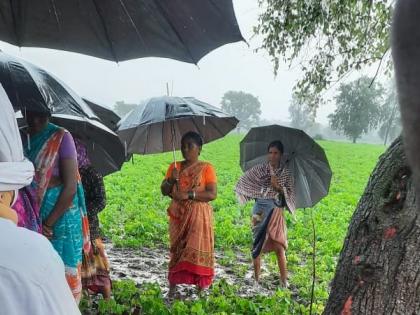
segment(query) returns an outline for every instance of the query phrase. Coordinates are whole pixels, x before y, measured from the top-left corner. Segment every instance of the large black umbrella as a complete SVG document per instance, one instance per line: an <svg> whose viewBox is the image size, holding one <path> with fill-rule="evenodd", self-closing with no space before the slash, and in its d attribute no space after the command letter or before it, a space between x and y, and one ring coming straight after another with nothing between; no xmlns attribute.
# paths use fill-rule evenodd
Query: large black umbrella
<svg viewBox="0 0 420 315"><path fill-rule="evenodd" d="M121 119L119 115L114 112L114 111L103 105L100 105L84 98L83 99L97 116L103 124L107 126L110 129L114 131L117 129L117 125L120 120Z"/></svg>
<svg viewBox="0 0 420 315"><path fill-rule="evenodd" d="M46 71L27 62L21 59L11 56L0 51L0 82L3 86L15 110L43 112L50 112L54 114L66 114L79 117L97 119L96 115L82 99L73 91L58 79Z"/></svg>
<svg viewBox="0 0 420 315"><path fill-rule="evenodd" d="M43 47L71 51L119 62L135 58L152 56L170 58L192 63L196 63L205 55L221 45L242 40L242 36L238 27L231 0L103 0L99 1L57 0L46 1L0 0L0 40L22 47Z"/></svg>
<svg viewBox="0 0 420 315"><path fill-rule="evenodd" d="M304 208L313 206L328 194L332 173L325 153L321 146L318 144L302 130L276 125L252 128L240 143L240 163L242 170L246 170L258 164L266 161L267 155L267 150L269 143L275 140L280 140L284 146L284 161L291 172L295 182L296 204L296 208Z"/></svg>
<svg viewBox="0 0 420 315"><path fill-rule="evenodd" d="M66 129L71 133L73 137L80 139L86 146L88 155L94 168L104 176L120 170L125 160L125 152L124 147L118 137L114 132L98 121L82 117L79 117L66 114L52 114L50 121L53 123ZM20 128L26 128L26 123L20 111L16 113L17 120Z"/></svg>
<svg viewBox="0 0 420 315"><path fill-rule="evenodd" d="M52 122L67 129L75 138L79 138L86 145L89 158L94 168L104 176L120 170L125 160L125 150L117 135L111 130L101 123L91 119L68 115L58 114L53 114L51 118Z"/></svg>
<svg viewBox="0 0 420 315"><path fill-rule="evenodd" d="M145 154L167 152L180 148L180 141L183 134L189 131L196 131L202 136L205 143L215 140L224 136L233 129L234 129L239 121L233 116L227 114L215 107L191 97L166 97L151 98L145 101L125 116L119 123L119 128L117 132L122 142L126 144L128 154L134 153Z"/></svg>

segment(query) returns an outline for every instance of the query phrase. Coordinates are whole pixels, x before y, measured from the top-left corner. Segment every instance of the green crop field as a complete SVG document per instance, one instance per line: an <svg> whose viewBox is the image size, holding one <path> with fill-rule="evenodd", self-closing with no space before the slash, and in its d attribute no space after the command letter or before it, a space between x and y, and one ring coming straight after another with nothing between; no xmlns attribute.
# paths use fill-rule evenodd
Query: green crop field
<svg viewBox="0 0 420 315"><path fill-rule="evenodd" d="M215 283L207 297L193 301L178 301L169 306L163 299L160 289L156 284L144 285L138 288L130 281L114 282L114 300L107 302L100 301L98 308L100 313L128 314L138 312L146 314L232 314L299 314L308 312L312 276L312 214L315 222L316 234L316 260L315 313L321 313L328 296L328 286L333 277L338 256L353 212L379 156L386 149L382 146L324 141L319 141L320 145L325 149L333 172L333 176L329 195L312 209L299 209L295 218L287 215L289 247L287 253L290 290L274 290L272 296L266 297L261 296L239 297L235 294L235 285L228 285L223 280ZM103 232L116 246L131 247L154 247L166 251L168 240L166 209L170 200L160 195L160 184L172 157L171 153L146 156L135 156L134 161L127 162L121 171L106 178L107 199L107 209L100 214ZM215 166L218 178L218 198L212 204L214 209L216 250L223 253L223 258L217 262L223 265L235 265L235 257L237 253L249 255L251 241L250 218L251 204L241 208L237 203L232 189L241 174L239 163L239 148L240 136L231 135L203 147L201 159L209 161ZM273 274L277 274L277 265L274 255L265 258L268 268ZM239 275L245 271L239 268L236 271Z"/></svg>

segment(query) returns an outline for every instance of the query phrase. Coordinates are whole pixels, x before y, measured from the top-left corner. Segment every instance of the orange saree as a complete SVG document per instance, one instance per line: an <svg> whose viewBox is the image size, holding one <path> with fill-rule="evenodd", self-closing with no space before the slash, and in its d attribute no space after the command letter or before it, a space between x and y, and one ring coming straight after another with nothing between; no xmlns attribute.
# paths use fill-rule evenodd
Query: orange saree
<svg viewBox="0 0 420 315"><path fill-rule="evenodd" d="M212 208L209 203L192 200L178 201L172 200L167 212L169 217L170 249L170 257L168 278L171 285L180 284L190 284L199 286L201 288L206 288L210 286L213 280L214 274L214 244L213 215ZM179 189L186 192L191 190L198 192L204 191L207 184L216 183L216 177L214 169L211 164L204 162L197 162L197 163L181 170L179 174ZM169 178L175 165L172 163L167 171L166 178ZM180 169L178 163L176 168ZM177 189L175 185L173 189Z"/></svg>

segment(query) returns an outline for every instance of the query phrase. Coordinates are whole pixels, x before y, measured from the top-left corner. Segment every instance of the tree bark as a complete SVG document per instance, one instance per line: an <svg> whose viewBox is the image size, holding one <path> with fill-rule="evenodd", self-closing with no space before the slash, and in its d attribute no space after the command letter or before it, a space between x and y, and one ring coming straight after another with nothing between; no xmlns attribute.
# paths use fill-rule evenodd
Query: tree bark
<svg viewBox="0 0 420 315"><path fill-rule="evenodd" d="M390 130L393 125L394 119L397 109L398 105L396 104L393 108L388 123L386 130L385 136L384 139L384 145L386 145L388 140L388 135L389 137Z"/></svg>
<svg viewBox="0 0 420 315"><path fill-rule="evenodd" d="M398 138L380 158L368 182L366 189L359 202L350 224L332 284L330 296L323 314L420 314L420 217L416 210L415 190L412 175L407 163L401 138Z"/></svg>
<svg viewBox="0 0 420 315"><path fill-rule="evenodd" d="M391 41L398 95L401 112L401 118L403 125L403 133L406 153L409 164L413 172L413 177L418 184L416 192L419 197L420 195L420 138L419 134L420 114L420 53L420 29L418 21L420 14L420 1L416 0L399 0L396 3L394 12ZM417 198L417 206L420 210L420 198Z"/></svg>

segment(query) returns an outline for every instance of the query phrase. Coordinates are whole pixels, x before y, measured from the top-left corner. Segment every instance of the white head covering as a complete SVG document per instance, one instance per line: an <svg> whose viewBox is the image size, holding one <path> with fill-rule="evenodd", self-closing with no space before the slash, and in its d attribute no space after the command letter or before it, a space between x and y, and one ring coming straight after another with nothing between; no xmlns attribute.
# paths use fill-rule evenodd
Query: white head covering
<svg viewBox="0 0 420 315"><path fill-rule="evenodd" d="M28 185L31 183L34 173L34 168L31 162L24 158L22 144L16 119L13 108L7 95L1 84L0 85L0 166L0 191L12 191Z"/></svg>

